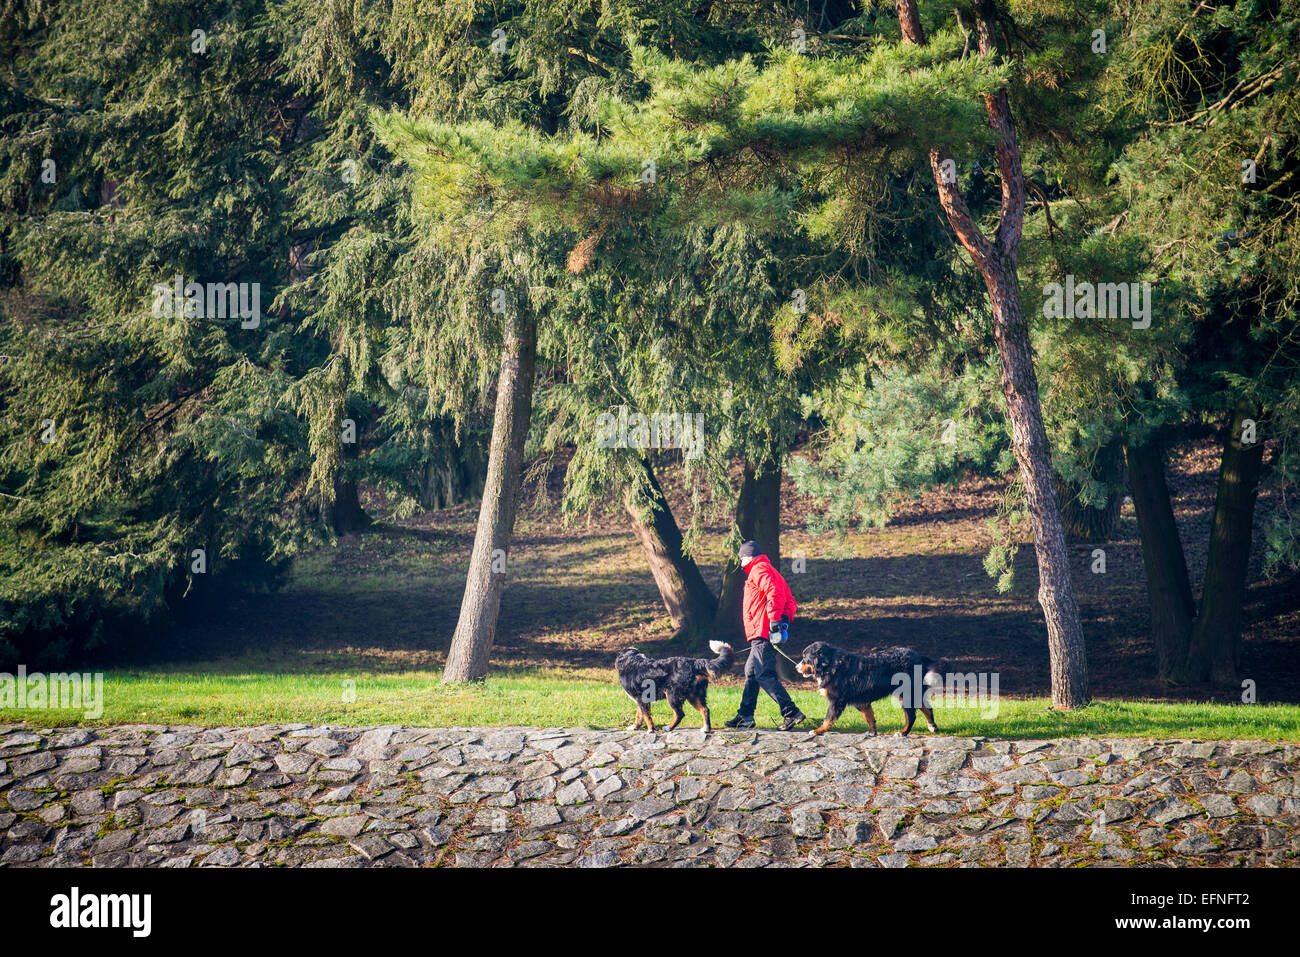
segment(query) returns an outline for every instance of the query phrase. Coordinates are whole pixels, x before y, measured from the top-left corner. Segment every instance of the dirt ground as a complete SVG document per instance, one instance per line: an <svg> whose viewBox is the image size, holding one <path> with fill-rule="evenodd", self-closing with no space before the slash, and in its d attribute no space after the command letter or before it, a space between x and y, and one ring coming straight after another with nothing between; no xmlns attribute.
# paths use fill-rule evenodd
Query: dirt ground
<svg viewBox="0 0 1300 957"><path fill-rule="evenodd" d="M813 640L829 641L853 651L900 644L952 660L959 670L999 672L1002 695L1045 696L1050 692L1046 629L1036 602L1037 576L1032 545L1019 548L1014 591L1000 595L982 566L1000 493L999 483L972 479L953 489L935 489L901 508L887 527L851 533L841 541L807 532L806 507L787 476L783 493L781 564L800 606L790 645L797 650ZM160 656L175 661L263 665L292 670L342 666L382 670L440 669L454 629L477 513L473 504L378 524L372 531L301 557L288 587L275 595L244 595L168 630ZM616 651L635 643L649 653L672 632L643 556L621 511L614 509L566 527L559 518L559 470L548 482L549 501L537 502L535 486L520 510L493 657L494 668L546 667L573 674L608 674ZM1137 527L1131 504L1125 504L1118 533L1110 543L1075 546L1075 574L1094 696L1175 700L1230 700L1205 689L1166 689L1153 679L1155 662ZM1273 503L1265 496L1257 509L1255 569L1247 600L1243 676L1254 680L1260 702L1300 702L1300 580L1262 581L1259 576L1261 527ZM1199 593L1215 493L1217 458L1212 443L1199 441L1172 450L1169 477L1194 589ZM697 556L707 581L716 589L721 576L728 519L723 508L709 508L702 515L705 530ZM667 468L661 477L679 524L689 519L688 496L680 469ZM1091 572L1093 547L1106 548L1105 574ZM383 496L370 491L363 500L372 514L384 514ZM791 556L804 557L803 572L792 572Z"/></svg>

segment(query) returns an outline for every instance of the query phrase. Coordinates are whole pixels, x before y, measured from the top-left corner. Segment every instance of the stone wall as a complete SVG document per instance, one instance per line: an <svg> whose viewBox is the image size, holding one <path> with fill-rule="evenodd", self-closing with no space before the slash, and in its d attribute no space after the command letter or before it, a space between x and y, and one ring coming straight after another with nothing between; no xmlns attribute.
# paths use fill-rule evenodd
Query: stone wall
<svg viewBox="0 0 1300 957"><path fill-rule="evenodd" d="M0 866L401 866L822 865L863 866L1288 865L1300 860L1300 747L1290 744L1102 739L1024 741L924 736L908 738L723 731L704 739L698 729L664 733L516 728L346 728L299 725L212 729L137 725L97 729L0 729Z"/></svg>

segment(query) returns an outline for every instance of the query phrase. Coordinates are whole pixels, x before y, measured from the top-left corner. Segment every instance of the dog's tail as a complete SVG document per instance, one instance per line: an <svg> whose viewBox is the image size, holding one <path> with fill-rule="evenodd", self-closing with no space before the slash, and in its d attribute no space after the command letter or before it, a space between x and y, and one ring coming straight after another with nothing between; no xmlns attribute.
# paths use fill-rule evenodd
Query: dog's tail
<svg viewBox="0 0 1300 957"><path fill-rule="evenodd" d="M951 662L945 658L930 662L927 666L922 680L927 688L936 687L942 688L945 682L947 673L951 668Z"/></svg>
<svg viewBox="0 0 1300 957"><path fill-rule="evenodd" d="M718 657L712 660L706 659L697 659L698 663L711 675L716 677L729 671L734 661L734 651L730 644L719 641L709 641L709 647Z"/></svg>

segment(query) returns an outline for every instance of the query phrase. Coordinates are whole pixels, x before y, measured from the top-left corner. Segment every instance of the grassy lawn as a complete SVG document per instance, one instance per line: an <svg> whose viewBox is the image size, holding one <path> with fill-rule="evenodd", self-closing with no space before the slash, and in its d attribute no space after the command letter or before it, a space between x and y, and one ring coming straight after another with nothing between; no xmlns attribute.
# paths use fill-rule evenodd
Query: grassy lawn
<svg viewBox="0 0 1300 957"><path fill-rule="evenodd" d="M104 714L90 721L79 711L0 709L0 721L37 727L129 723L243 726L265 723L442 726L510 725L618 729L630 725L634 707L615 682L613 660L618 651L633 644L652 656L682 653L664 644L672 630L640 549L619 507L569 526L560 521L554 493L548 501L527 500L517 523L488 682L468 688L443 687L440 681L458 612L478 508L471 503L399 521L384 514L377 497L366 504L379 520L366 534L306 552L297 559L286 587L274 594L231 594L126 652L107 647L100 657L67 665L67 671L104 672ZM1090 546L1077 546L1078 585L1095 704L1072 714L1049 708L1050 673L1032 547L1021 547L1014 591L999 594L981 566L1001 487L981 480L929 491L887 527L854 531L842 541L808 532L805 506L787 477L783 491L782 554L807 556L799 573L783 558L800 605L792 653L819 639L855 652L901 644L953 662L954 671L1001 676L997 714L939 704L935 712L942 733L1009 738L1086 736L1300 741L1300 607L1286 583L1252 585L1241 676L1257 681L1261 704L1241 705L1236 690L1168 689L1157 681L1136 523L1129 505L1108 551L1109 574L1089 574ZM1190 554L1203 555L1218 474L1213 449L1195 446L1173 457L1170 475ZM720 581L731 507L706 517L698 559L708 582ZM734 715L742 689L737 668L710 688L715 725ZM660 477L678 517L691 515L689 493L679 470L666 469ZM804 713L820 722L826 705L808 681L786 681ZM882 733L901 728L901 711L890 701L875 708ZM761 728L777 725L775 705L762 695L756 717ZM865 720L855 710L840 717L836 731L865 732ZM700 716L688 707L683 727L699 728ZM658 724L669 720L667 704L653 708Z"/></svg>
<svg viewBox="0 0 1300 957"><path fill-rule="evenodd" d="M594 669L589 676L557 675L541 669L507 669L478 686L442 687L437 670L382 673L332 671L284 674L233 671L219 674L176 671L105 672L103 716L89 721L78 711L0 709L0 722L37 727L133 723L238 726L272 723L441 726L511 725L616 729L629 725L634 711L623 691ZM996 714L970 707L935 706L936 720L942 732L1000 738L1044 738L1073 736L1225 739L1232 738L1300 742L1300 705L1239 705L1101 700L1073 714L1052 711L1046 698L999 699ZM735 713L741 684L734 680L710 688L710 704L716 726ZM820 721L826 706L815 690L792 684L788 688L805 714ZM887 700L875 706L879 731L887 733L901 729L902 712ZM756 716L760 727L774 727L778 717L774 704L763 695ZM842 715L836 731L865 732L865 719L856 711ZM657 722L666 722L671 714L663 701L652 710ZM688 706L683 728L698 728L699 716Z"/></svg>

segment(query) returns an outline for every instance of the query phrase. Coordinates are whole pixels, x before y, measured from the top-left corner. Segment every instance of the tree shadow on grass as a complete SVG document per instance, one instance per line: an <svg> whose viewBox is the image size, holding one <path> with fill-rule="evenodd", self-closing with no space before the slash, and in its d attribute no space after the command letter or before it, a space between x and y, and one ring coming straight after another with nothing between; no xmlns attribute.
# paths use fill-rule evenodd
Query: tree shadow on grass
<svg viewBox="0 0 1300 957"><path fill-rule="evenodd" d="M377 673L441 669L459 612L467 547L448 550L441 532L396 537L437 546L437 554L408 553L382 533L358 549L325 555L278 594L229 594L128 650L117 649L108 664L159 667L180 664L214 669L262 668L284 672L365 670ZM1046 629L1036 600L1037 572L1032 548L1024 545L1016 555L1016 588L1000 595L985 572L981 553L808 560L804 574L787 574L800 606L792 634L791 657L812 641L827 641L854 652L903 644L935 658L948 657L960 671L998 673L1002 694L1045 697L1051 691ZM565 541L561 555L527 538L513 553L493 655L493 669L539 667L608 670L617 651L634 644L651 656L684 652L666 641L671 633L661 601L636 544L604 532ZM1207 689L1167 689L1155 681L1155 659L1140 552L1131 542L1107 544L1107 573L1092 575L1090 547L1075 547L1075 575L1094 695L1186 700L1230 700ZM1243 674L1255 678L1260 701L1300 701L1300 660L1293 638L1300 613L1299 589L1282 584L1251 586ZM706 579L716 584L722 568L705 566ZM788 680L798 680L783 662Z"/></svg>

